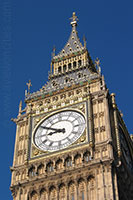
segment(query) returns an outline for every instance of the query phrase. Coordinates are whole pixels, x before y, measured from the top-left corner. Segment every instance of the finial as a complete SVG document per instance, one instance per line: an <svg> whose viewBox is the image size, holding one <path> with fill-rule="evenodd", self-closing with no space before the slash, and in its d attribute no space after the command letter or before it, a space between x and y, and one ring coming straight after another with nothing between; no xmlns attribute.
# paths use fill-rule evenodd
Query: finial
<svg viewBox="0 0 133 200"><path fill-rule="evenodd" d="M78 19L76 15L75 16L75 12L73 12L73 14L71 18L70 17L71 23L72 26L76 26L77 24Z"/></svg>
<svg viewBox="0 0 133 200"><path fill-rule="evenodd" d="M53 47L52 54L52 59L55 55L56 47L54 45Z"/></svg>
<svg viewBox="0 0 133 200"><path fill-rule="evenodd" d="M25 84L28 86L28 94L30 94L30 87L32 86L31 81L30 79L28 83Z"/></svg>
<svg viewBox="0 0 133 200"><path fill-rule="evenodd" d="M21 115L22 107L22 101L20 101L19 106L19 115Z"/></svg>
<svg viewBox="0 0 133 200"><path fill-rule="evenodd" d="M96 65L98 69L98 73L101 74L101 71L100 62L99 58L96 58L95 63L95 67Z"/></svg>
<svg viewBox="0 0 133 200"><path fill-rule="evenodd" d="M83 35L84 46L86 49L86 40L85 35Z"/></svg>
<svg viewBox="0 0 133 200"><path fill-rule="evenodd" d="M110 95L112 99L112 103L114 108L116 108L115 95L115 93L111 93L111 95Z"/></svg>

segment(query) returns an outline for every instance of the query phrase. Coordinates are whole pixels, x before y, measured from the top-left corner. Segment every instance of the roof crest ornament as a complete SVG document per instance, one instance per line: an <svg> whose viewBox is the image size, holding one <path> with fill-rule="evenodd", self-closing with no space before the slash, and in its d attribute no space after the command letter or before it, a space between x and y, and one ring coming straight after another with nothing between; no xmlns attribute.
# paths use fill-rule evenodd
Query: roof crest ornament
<svg viewBox="0 0 133 200"><path fill-rule="evenodd" d="M31 82L31 81L30 79L28 83L25 84L28 86L28 94L30 94L30 89L32 85Z"/></svg>
<svg viewBox="0 0 133 200"><path fill-rule="evenodd" d="M85 49L86 47L86 38L84 34L83 38L84 44Z"/></svg>
<svg viewBox="0 0 133 200"><path fill-rule="evenodd" d="M52 54L52 59L55 55L56 47L54 46L53 45Z"/></svg>
<svg viewBox="0 0 133 200"><path fill-rule="evenodd" d="M99 58L96 58L95 62L95 66L97 66L98 72L100 75L101 73L100 61Z"/></svg>

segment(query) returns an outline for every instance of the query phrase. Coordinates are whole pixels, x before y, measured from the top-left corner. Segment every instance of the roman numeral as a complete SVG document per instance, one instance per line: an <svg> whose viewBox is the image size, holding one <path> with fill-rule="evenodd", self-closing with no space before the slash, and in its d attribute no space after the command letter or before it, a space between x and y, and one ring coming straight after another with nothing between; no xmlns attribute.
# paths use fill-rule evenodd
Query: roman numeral
<svg viewBox="0 0 133 200"><path fill-rule="evenodd" d="M43 144L47 142L47 139L43 140L45 141L42 141Z"/></svg>
<svg viewBox="0 0 133 200"><path fill-rule="evenodd" d="M52 146L53 142L52 142L48 145L51 146Z"/></svg>

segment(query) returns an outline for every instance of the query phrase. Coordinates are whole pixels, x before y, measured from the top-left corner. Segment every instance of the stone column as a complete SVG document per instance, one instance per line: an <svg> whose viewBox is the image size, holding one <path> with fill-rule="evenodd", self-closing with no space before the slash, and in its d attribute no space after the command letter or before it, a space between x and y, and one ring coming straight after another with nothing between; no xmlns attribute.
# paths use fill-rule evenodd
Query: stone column
<svg viewBox="0 0 133 200"><path fill-rule="evenodd" d="M47 195L47 199L50 200L50 192L48 188L47 192L48 190Z"/></svg>
<svg viewBox="0 0 133 200"><path fill-rule="evenodd" d="M105 179L105 174L104 173L105 169L103 163L101 163L101 171L102 177L101 184L102 182L101 189L102 191L103 189L103 199L106 200L106 193L105 186L106 188Z"/></svg>
<svg viewBox="0 0 133 200"><path fill-rule="evenodd" d="M75 186L76 184L76 200L80 199L77 197L79 197L78 190L78 183L77 180Z"/></svg>
<svg viewBox="0 0 133 200"><path fill-rule="evenodd" d="M93 126L92 111L91 97L89 95L88 98L88 117L89 131L89 141L91 149L90 154L91 152L91 157L93 157L93 151L94 141Z"/></svg>
<svg viewBox="0 0 133 200"><path fill-rule="evenodd" d="M59 200L59 188L58 186L56 190L57 192L57 200Z"/></svg>
<svg viewBox="0 0 133 200"><path fill-rule="evenodd" d="M69 200L69 186L67 184L66 189L67 193L67 197L66 200Z"/></svg>
<svg viewBox="0 0 133 200"><path fill-rule="evenodd" d="M31 118L30 113L28 119L27 132L27 143L25 144L26 150L26 158L25 156L26 160L24 161L28 161L29 155L30 151L29 153L30 149L29 143L30 139L31 135L30 137L31 125Z"/></svg>
<svg viewBox="0 0 133 200"><path fill-rule="evenodd" d="M113 92L111 95L112 99L112 103L114 114L114 121L115 129L116 139L117 149L118 157L122 156L121 155L121 152L120 141L119 128L117 114L117 107L115 101L115 95Z"/></svg>
<svg viewBox="0 0 133 200"><path fill-rule="evenodd" d="M114 168L112 171L112 177L113 187L113 191L115 198L113 199L118 200L119 200L118 187L117 176L116 171Z"/></svg>
<svg viewBox="0 0 133 200"><path fill-rule="evenodd" d="M109 107L108 98L107 94L108 96L108 90L105 95L104 102L104 108L105 118L105 122L106 128L105 128L107 135L108 143L111 144L112 140L111 131L111 124L109 112ZM110 158L113 159L113 149L111 145L110 144L109 146L109 150Z"/></svg>
<svg viewBox="0 0 133 200"><path fill-rule="evenodd" d="M94 141L93 134L93 129L92 116L92 109L91 98L92 97L88 96L88 115L89 129L89 141L92 147L93 145L93 139Z"/></svg>
<svg viewBox="0 0 133 200"><path fill-rule="evenodd" d="M88 197L88 182L86 178L85 185L86 187L85 192L86 190L85 196L85 200L86 200L90 199Z"/></svg>
<svg viewBox="0 0 133 200"><path fill-rule="evenodd" d="M111 132L110 120L109 111L108 96L107 98L108 92L108 90L105 94L104 102L104 106L105 120L106 128L106 132L108 136L108 140L111 141L112 141Z"/></svg>

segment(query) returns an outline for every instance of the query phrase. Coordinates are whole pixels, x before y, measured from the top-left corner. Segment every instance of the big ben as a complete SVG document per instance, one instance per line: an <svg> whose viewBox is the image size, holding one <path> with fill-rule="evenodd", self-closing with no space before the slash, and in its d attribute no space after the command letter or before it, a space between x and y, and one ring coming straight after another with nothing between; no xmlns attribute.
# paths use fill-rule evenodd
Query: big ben
<svg viewBox="0 0 133 200"><path fill-rule="evenodd" d="M72 31L66 44L62 50L56 55L54 50L52 56L48 81L40 90L30 93L31 81L27 82L28 90L25 95L26 108L22 109L22 103L20 101L18 117L12 120L16 123L16 138L14 152L13 166L11 167L12 177L10 189L11 189L14 200L133 200L133 144L129 133L123 120L122 115L117 106L114 93L110 94L105 82L104 77L101 73L99 58L93 63L86 46L86 42L84 37L84 45L80 42L77 31L77 16L73 13L71 20Z"/></svg>

